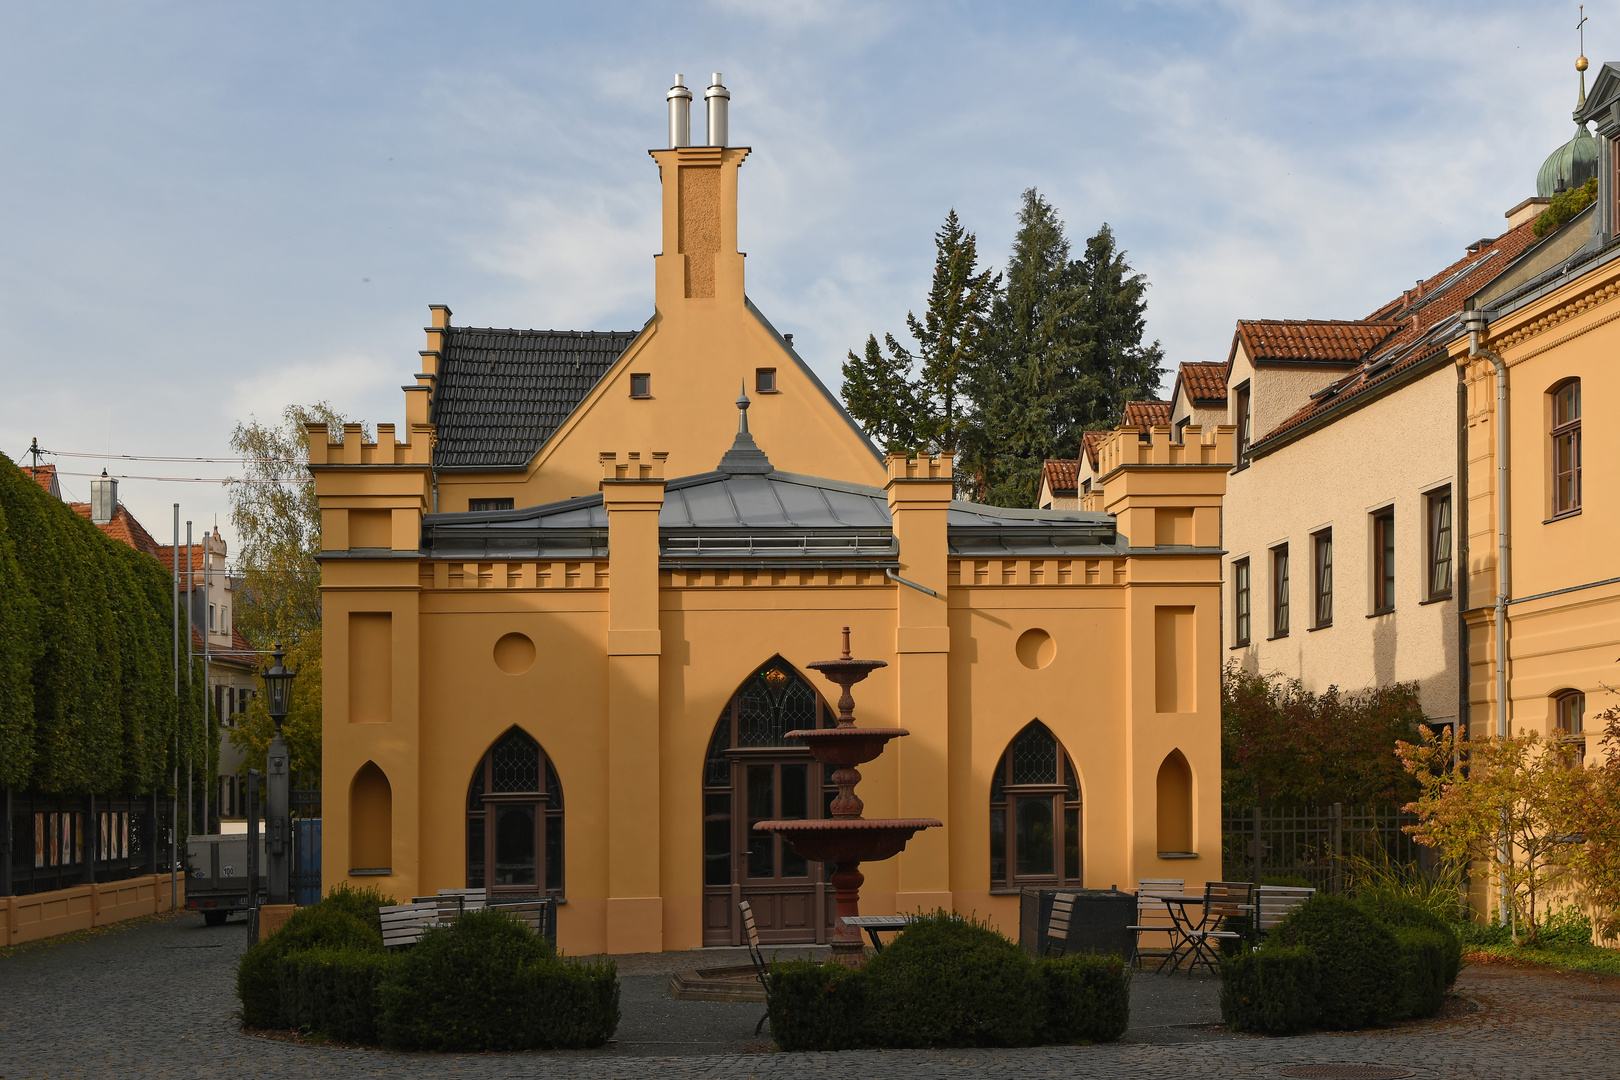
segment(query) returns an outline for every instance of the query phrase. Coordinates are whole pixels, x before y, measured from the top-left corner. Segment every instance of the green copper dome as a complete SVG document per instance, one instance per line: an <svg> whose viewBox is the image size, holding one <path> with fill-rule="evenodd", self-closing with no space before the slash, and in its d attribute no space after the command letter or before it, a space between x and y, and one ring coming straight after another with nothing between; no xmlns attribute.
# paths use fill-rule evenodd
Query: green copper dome
<svg viewBox="0 0 1620 1080"><path fill-rule="evenodd" d="M1549 198L1561 189L1581 187L1587 180L1597 176L1598 154L1597 140L1591 135L1584 124L1578 124L1576 135L1568 142L1553 152L1542 165L1537 178L1537 197Z"/></svg>

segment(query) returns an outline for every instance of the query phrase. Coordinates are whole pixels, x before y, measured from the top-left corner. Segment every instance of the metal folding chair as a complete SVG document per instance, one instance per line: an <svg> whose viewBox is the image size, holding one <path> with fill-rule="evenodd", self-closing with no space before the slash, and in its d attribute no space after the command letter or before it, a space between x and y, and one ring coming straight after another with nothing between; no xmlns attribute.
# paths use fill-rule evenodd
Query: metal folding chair
<svg viewBox="0 0 1620 1080"><path fill-rule="evenodd" d="M1056 893L1054 898L1046 932L1043 955L1061 957L1066 955L1073 906L1076 899L1076 893Z"/></svg>
<svg viewBox="0 0 1620 1080"><path fill-rule="evenodd" d="M749 901L744 900L739 903L749 954L758 979L766 996L767 1010L756 1025L755 1035L759 1034L769 1019L770 996L769 967L764 958L760 945L756 923Z"/></svg>
<svg viewBox="0 0 1620 1080"><path fill-rule="evenodd" d="M1167 905L1159 896L1181 894L1185 885L1184 879L1140 879L1137 894L1137 918L1135 924L1126 928L1136 935L1133 960L1139 967L1145 967L1145 956L1160 956L1159 970L1174 955L1181 942L1180 931ZM1143 949L1143 935L1164 935L1166 939L1162 954L1156 944L1150 952Z"/></svg>
<svg viewBox="0 0 1620 1080"><path fill-rule="evenodd" d="M1191 958L1188 968L1189 977L1200 963L1214 972L1218 970L1216 954L1209 943L1225 940L1240 940L1242 936L1239 932L1218 929L1224 919L1253 915L1251 882L1206 882L1201 924L1186 931L1191 947Z"/></svg>

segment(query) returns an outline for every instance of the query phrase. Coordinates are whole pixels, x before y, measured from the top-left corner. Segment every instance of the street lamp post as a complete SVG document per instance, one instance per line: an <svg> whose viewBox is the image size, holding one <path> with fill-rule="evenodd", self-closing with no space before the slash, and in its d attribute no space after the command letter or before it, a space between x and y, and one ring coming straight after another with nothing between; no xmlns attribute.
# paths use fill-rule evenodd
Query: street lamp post
<svg viewBox="0 0 1620 1080"><path fill-rule="evenodd" d="M269 905L282 905L290 903L290 805L288 751L281 729L289 707L292 684L297 673L283 667L284 654L278 641L273 652L274 664L263 676L266 688L268 712L275 725L275 734L268 748L267 761L267 892Z"/></svg>

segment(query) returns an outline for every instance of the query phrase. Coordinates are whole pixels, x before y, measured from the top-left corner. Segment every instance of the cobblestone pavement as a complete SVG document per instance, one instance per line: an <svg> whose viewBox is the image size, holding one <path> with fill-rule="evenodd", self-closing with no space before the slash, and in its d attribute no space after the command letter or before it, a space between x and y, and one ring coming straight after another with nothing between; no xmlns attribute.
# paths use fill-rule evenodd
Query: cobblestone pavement
<svg viewBox="0 0 1620 1080"><path fill-rule="evenodd" d="M928 1052L770 1053L751 1033L761 1010L757 1004L675 1001L664 992L670 970L736 962L726 951L623 959L623 1021L615 1046L592 1052L471 1055L411 1055L295 1044L244 1035L233 1017L232 968L246 937L239 924L207 929L192 915L73 942L29 948L0 961L0 1080L110 1077L306 1078L391 1076L607 1078L657 1076L747 1077L782 1076L873 1078L926 1077L1267 1077L1288 1064L1342 1062L1396 1064L1420 1078L1614 1077L1620 1070L1620 1002L1576 1001L1578 993L1620 993L1620 980L1493 968L1465 970L1451 1018L1364 1033L1331 1033L1276 1040L1235 1036L1210 1027L1218 1015L1213 981L1139 976L1133 988L1133 1023L1125 1041L1110 1046Z"/></svg>

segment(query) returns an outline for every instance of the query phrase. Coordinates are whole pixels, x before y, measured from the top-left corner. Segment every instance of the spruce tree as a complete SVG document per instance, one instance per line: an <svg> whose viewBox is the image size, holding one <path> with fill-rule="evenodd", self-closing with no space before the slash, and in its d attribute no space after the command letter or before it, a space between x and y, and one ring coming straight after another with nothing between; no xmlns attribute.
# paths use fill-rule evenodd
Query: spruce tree
<svg viewBox="0 0 1620 1080"><path fill-rule="evenodd" d="M917 342L921 368L917 382L917 396L927 411L922 434L929 450L957 452L970 411L967 390L968 377L982 347L983 334L1000 279L989 270L978 271L976 236L964 229L952 207L941 229L935 235L936 259L927 308L921 320L908 311L907 322L912 338Z"/></svg>
<svg viewBox="0 0 1620 1080"><path fill-rule="evenodd" d="M851 351L842 367L843 381L841 393L849 412L873 441L886 452L908 451L918 448L920 430L927 418L911 379L912 358L890 335L886 335L889 351L886 356L874 335L870 335L861 356Z"/></svg>
<svg viewBox="0 0 1620 1080"><path fill-rule="evenodd" d="M1087 430L1116 426L1128 400L1157 398L1163 374L1163 351L1158 341L1144 347L1146 276L1132 271L1123 251L1118 250L1111 227L1106 222L1088 242L1079 268L1086 285L1080 316L1087 329L1086 354L1082 367L1093 376L1096 394L1083 425Z"/></svg>

